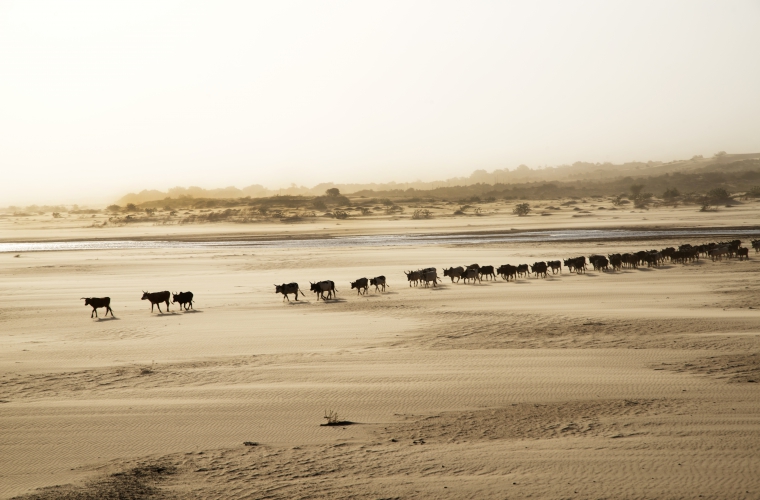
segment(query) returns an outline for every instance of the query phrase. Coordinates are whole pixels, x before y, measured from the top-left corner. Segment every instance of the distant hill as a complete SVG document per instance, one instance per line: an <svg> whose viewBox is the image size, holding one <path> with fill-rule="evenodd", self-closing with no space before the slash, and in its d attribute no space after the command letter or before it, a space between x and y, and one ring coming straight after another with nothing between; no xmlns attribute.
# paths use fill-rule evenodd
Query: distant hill
<svg viewBox="0 0 760 500"><path fill-rule="evenodd" d="M468 177L460 177L431 182L350 184L332 183L321 183L311 188L294 186L284 189L272 190L260 185L253 185L242 188L230 187L214 189L206 189L198 187L175 187L167 191L149 190L126 194L115 203L123 206L129 203L139 204L169 198L176 199L186 197L211 199L256 198L278 195L301 195L314 196L323 194L327 189L338 188L342 194L381 192L399 192L411 189L427 191L453 187L480 185L505 185L560 181L612 181L616 179L658 177L675 174L722 172L727 173L757 168L760 153L752 154L719 154L709 158L697 156L690 159L667 162L630 162L622 164L577 162L571 165L533 169L523 165L512 170L504 169L491 171L476 170Z"/></svg>

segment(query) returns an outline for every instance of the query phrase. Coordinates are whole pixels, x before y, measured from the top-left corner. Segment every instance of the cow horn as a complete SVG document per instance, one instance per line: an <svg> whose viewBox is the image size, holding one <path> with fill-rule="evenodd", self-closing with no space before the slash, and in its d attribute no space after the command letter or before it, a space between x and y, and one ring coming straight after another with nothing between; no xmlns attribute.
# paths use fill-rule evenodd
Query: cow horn
<svg viewBox="0 0 760 500"><path fill-rule="evenodd" d="M80 300L84 300L88 299L83 297L81 298L80 299Z"/></svg>

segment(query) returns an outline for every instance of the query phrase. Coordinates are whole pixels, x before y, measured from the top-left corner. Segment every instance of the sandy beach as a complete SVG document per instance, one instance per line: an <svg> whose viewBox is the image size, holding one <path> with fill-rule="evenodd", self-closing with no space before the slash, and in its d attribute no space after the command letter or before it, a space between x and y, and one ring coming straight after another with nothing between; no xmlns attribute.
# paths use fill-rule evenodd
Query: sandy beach
<svg viewBox="0 0 760 500"><path fill-rule="evenodd" d="M760 284L760 258L699 261L609 272L570 273L468 284L443 281L435 287L409 287L402 271L424 267L520 263L714 241L706 237L679 241L652 238L642 241L549 242L330 248L229 248L60 251L0 254L0 421L0 493L1 497L56 498L109 491L147 491L156 498L508 498L756 498L760 493ZM100 229L3 222L2 241L67 241L86 237L175 239L257 237L394 234L567 227L692 227L715 228L758 228L757 203L709 214L663 209L613 219L498 215L461 219L349 221L297 225L154 227ZM194 311L152 312L141 291L194 291ZM115 318L92 319L80 296L111 296ZM359 297L350 280L386 275L391 288ZM320 301L309 290L309 281L335 280L338 300ZM274 283L299 282L306 296L289 303L274 293ZM329 410L337 412L346 425L320 426Z"/></svg>

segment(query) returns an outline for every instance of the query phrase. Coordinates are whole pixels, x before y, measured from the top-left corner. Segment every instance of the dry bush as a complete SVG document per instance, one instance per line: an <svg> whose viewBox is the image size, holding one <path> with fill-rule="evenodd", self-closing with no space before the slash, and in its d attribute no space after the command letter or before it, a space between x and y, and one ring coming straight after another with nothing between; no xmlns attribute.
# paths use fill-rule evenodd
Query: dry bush
<svg viewBox="0 0 760 500"><path fill-rule="evenodd" d="M349 425L353 423L346 420L341 419L336 411L332 410L326 410L324 417L326 420L326 422L320 426L340 426Z"/></svg>
<svg viewBox="0 0 760 500"><path fill-rule="evenodd" d="M412 219L428 219L432 217L432 213L429 210L425 209L416 209L412 215Z"/></svg>
<svg viewBox="0 0 760 500"><path fill-rule="evenodd" d="M529 214L531 210L530 204L526 203L521 203L516 205L513 209L513 214L520 216L525 216Z"/></svg>
<svg viewBox="0 0 760 500"><path fill-rule="evenodd" d="M346 219L349 217L349 213L345 211L341 210L334 210L334 214L335 218L342 220Z"/></svg>

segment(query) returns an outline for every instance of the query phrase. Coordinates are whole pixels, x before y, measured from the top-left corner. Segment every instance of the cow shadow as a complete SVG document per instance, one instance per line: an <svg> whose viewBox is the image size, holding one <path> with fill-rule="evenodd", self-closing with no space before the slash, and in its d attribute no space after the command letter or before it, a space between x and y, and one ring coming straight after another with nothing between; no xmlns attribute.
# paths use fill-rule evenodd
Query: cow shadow
<svg viewBox="0 0 760 500"><path fill-rule="evenodd" d="M95 322L99 322L110 321L119 320L122 318L118 318L116 317L113 316L109 317L102 317L92 318Z"/></svg>
<svg viewBox="0 0 760 500"><path fill-rule="evenodd" d="M154 312L150 314L154 317L162 318L161 317L180 315L180 313L175 311L164 311L160 313Z"/></svg>
<svg viewBox="0 0 760 500"><path fill-rule="evenodd" d="M193 314L201 313L205 312L202 310L192 309L188 309L190 310L185 310L181 312L184 314Z"/></svg>
<svg viewBox="0 0 760 500"><path fill-rule="evenodd" d="M302 299L301 300L295 301L296 300L290 301L283 301L284 304L291 306L296 306L306 304L304 305L309 305L311 301L309 301Z"/></svg>

